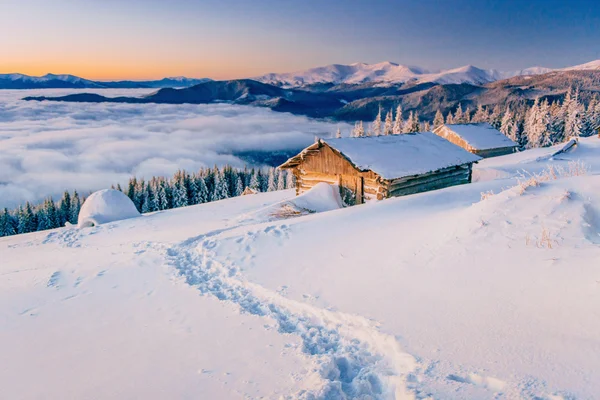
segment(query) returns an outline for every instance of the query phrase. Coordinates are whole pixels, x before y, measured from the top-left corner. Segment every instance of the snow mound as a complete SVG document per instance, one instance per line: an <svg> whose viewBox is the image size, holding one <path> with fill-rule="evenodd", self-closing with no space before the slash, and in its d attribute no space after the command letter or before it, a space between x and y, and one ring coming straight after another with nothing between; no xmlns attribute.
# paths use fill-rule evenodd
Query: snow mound
<svg viewBox="0 0 600 400"><path fill-rule="evenodd" d="M241 221L269 221L334 210L343 207L338 185L332 185L321 182L316 185L310 190L296 197L267 206L252 213L241 216Z"/></svg>
<svg viewBox="0 0 600 400"><path fill-rule="evenodd" d="M81 228L99 225L114 221L138 217L140 214L131 200L123 193L117 190L111 189L106 189L95 192L86 199L80 211L78 218L78 227Z"/></svg>

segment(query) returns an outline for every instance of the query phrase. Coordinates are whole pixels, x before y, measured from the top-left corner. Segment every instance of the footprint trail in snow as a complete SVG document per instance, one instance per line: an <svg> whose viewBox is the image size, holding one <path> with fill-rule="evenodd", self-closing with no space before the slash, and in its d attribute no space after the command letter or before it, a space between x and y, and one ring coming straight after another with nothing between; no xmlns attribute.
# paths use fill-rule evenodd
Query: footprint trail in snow
<svg viewBox="0 0 600 400"><path fill-rule="evenodd" d="M296 335L301 339L303 353L314 358L319 366L318 372L325 382L320 389L293 394L292 398L315 399L352 399L356 398L397 399L418 397L411 384L416 380L413 373L418 367L413 357L403 352L393 336L381 333L373 322L359 316L326 310L304 303L288 299L281 294L245 280L238 266L227 260L220 260L218 252L220 234L239 228L235 227L188 239L179 245L166 250L169 261L185 279L187 283L198 288L202 294L214 296L220 300L235 303L242 311L273 320L280 333ZM241 252L256 235L247 235L242 231L242 237L226 238L221 240L233 239ZM261 232L267 234L275 228L271 226Z"/></svg>

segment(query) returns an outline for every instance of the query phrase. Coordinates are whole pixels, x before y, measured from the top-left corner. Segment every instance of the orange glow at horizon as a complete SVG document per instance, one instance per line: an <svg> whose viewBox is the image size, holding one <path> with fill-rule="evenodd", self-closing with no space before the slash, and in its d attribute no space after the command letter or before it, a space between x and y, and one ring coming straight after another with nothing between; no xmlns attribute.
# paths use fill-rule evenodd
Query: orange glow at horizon
<svg viewBox="0 0 600 400"><path fill-rule="evenodd" d="M161 79L166 77L183 76L190 78L233 79L247 78L264 74L270 72L286 72L286 70L276 71L259 67L250 68L246 66L226 63L222 65L205 62L198 66L184 65L179 65L175 63L169 63L164 65L154 64L133 65L129 64L96 64L92 65L85 63L69 63L64 61L59 63L37 63L33 64L27 63L10 63L0 62L0 73L20 73L32 76L41 76L48 73L59 74L69 74L92 80L148 80Z"/></svg>

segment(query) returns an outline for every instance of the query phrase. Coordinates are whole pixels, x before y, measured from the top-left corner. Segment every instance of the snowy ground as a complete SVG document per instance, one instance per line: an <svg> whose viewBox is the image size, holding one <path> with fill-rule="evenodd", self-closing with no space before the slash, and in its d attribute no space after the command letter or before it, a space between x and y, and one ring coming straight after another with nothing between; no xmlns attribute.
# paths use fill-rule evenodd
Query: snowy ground
<svg viewBox="0 0 600 400"><path fill-rule="evenodd" d="M159 213L82 230L71 228L0 239L0 398L304 398L309 399L370 398L381 399L404 398L462 399L466 398L593 399L600 391L600 174L600 140L590 137L566 154L548 158L555 149L540 149L480 162L474 174L477 183L343 209L323 191L295 202L291 191L254 195ZM516 185L515 175L542 172L549 164L567 169L571 160L583 160L590 169L587 175L546 181L521 191Z"/></svg>

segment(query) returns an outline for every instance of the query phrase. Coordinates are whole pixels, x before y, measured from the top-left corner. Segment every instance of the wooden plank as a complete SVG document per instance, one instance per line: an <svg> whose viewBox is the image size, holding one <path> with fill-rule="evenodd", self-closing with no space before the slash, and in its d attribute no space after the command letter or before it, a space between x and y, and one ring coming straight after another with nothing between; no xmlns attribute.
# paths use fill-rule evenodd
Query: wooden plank
<svg viewBox="0 0 600 400"><path fill-rule="evenodd" d="M405 180L399 180L393 181L387 185L388 190L395 190L396 188L405 187L427 183L433 179L438 179L441 177L452 177L459 178L464 176L468 176L470 169L456 169L458 170L451 171L432 174L428 174L420 176L421 177Z"/></svg>
<svg viewBox="0 0 600 400"><path fill-rule="evenodd" d="M464 179L446 178L439 179L430 181L426 184L412 185L407 187L399 188L389 191L389 197L394 197L401 196L429 191L443 188L457 185L470 183L466 177Z"/></svg>

